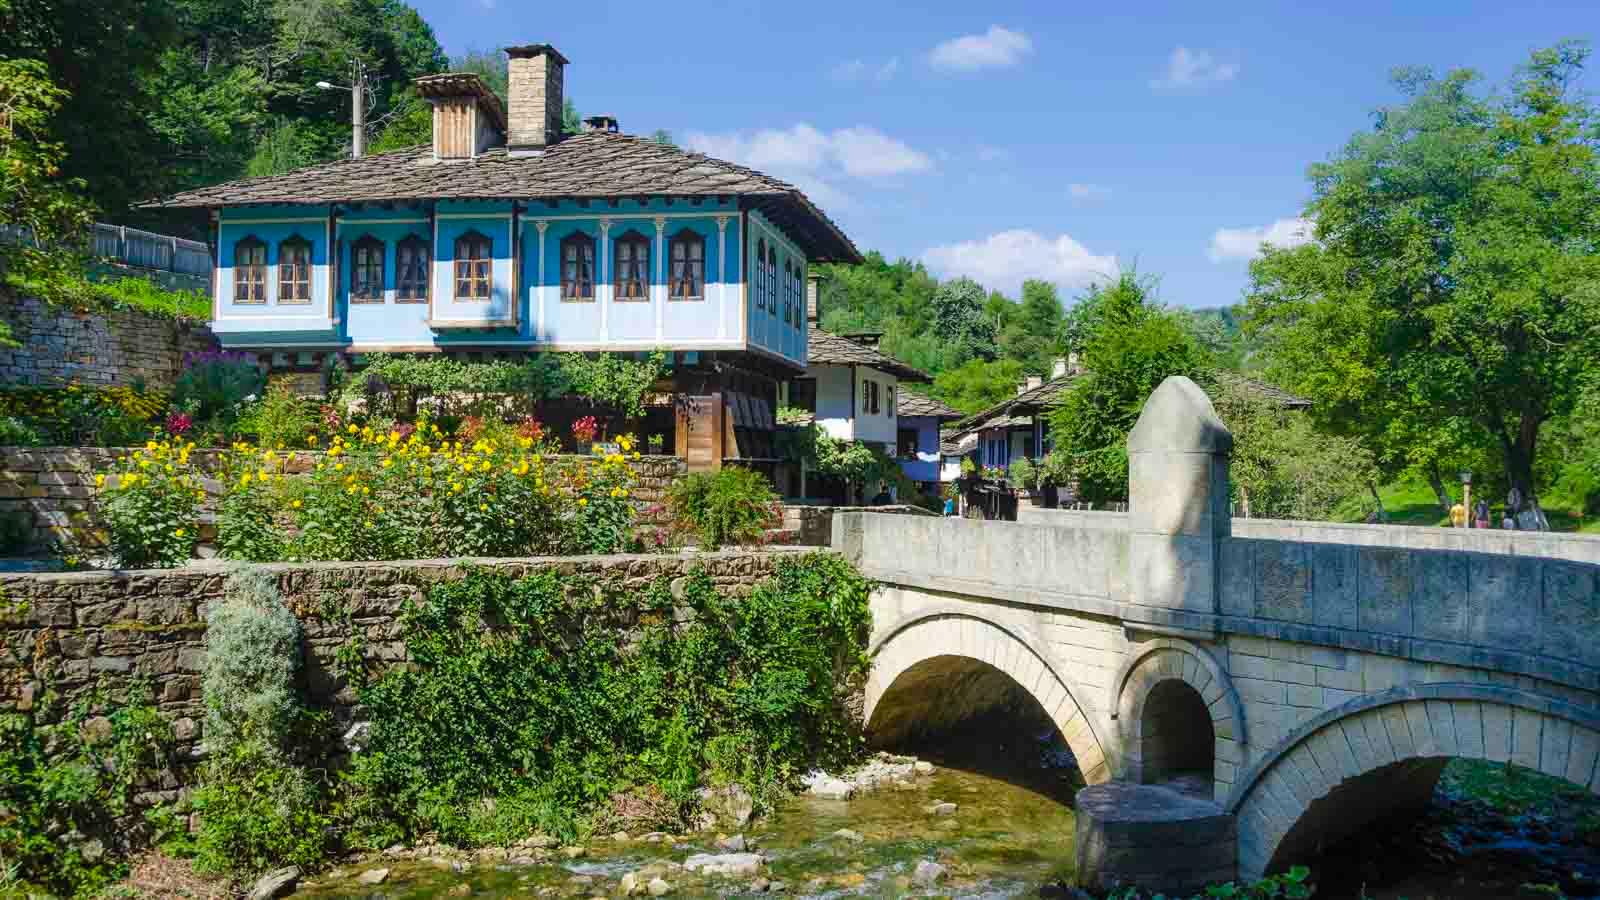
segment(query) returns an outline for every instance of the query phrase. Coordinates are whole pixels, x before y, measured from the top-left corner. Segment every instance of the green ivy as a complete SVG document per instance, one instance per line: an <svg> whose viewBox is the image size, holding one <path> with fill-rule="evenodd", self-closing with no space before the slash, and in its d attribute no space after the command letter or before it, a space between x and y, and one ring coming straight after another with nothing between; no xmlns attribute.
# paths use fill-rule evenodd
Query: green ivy
<svg viewBox="0 0 1600 900"><path fill-rule="evenodd" d="M865 673L869 583L838 557L817 554L779 562L777 572L742 599L722 597L704 572L634 590L545 571L519 579L478 571L434 587L425 600L404 610L400 624L412 661L360 687L359 696L372 722L369 748L355 757L343 806L357 843L375 847L428 832L462 845L510 839L536 828L569 837L603 819L609 797L626 790L662 798L674 825L693 810L695 790L705 780L740 783L765 803L808 766L843 761L858 752L859 740L841 706L839 688ZM693 621L672 625L678 609L692 610Z"/></svg>
<svg viewBox="0 0 1600 900"><path fill-rule="evenodd" d="M630 419L644 415L643 397L666 372L666 353L657 349L641 360L618 354L565 354L561 356L561 368L573 392L587 398L597 404L619 410Z"/></svg>
<svg viewBox="0 0 1600 900"><path fill-rule="evenodd" d="M147 686L136 684L131 701L114 707L97 694L80 699L58 723L50 723L51 703L47 701L31 712L0 714L0 826L0 896L47 894L74 896L93 894L125 873L125 863L118 854L120 818L128 814L133 790L144 777L168 764L172 745L171 728L151 704Z"/></svg>

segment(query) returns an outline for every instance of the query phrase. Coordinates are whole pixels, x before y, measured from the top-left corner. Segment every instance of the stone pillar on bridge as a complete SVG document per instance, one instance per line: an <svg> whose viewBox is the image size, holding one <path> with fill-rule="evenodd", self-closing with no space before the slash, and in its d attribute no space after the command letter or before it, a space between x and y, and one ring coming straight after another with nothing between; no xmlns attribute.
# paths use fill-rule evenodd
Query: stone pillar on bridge
<svg viewBox="0 0 1600 900"><path fill-rule="evenodd" d="M1202 389L1186 376L1170 376L1152 393L1128 439L1129 463L1129 523L1130 529L1128 585L1131 600L1147 617L1147 624L1196 632L1214 633L1218 613L1220 545L1230 533L1229 463L1233 439Z"/></svg>

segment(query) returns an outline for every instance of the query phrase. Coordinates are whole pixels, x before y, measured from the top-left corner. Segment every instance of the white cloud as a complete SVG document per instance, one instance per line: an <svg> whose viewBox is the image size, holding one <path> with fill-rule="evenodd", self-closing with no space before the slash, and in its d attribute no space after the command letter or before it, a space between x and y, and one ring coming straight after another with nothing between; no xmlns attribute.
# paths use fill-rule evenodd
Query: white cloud
<svg viewBox="0 0 1600 900"><path fill-rule="evenodd" d="M1070 183L1067 188L1069 196L1075 200L1086 200L1105 195L1110 192L1110 188L1102 185L1090 183Z"/></svg>
<svg viewBox="0 0 1600 900"><path fill-rule="evenodd" d="M985 33L960 36L940 43L930 52L929 61L935 68L962 71L972 71L985 68L1017 65L1033 48L1031 39L1023 32L1010 30L999 25L991 25Z"/></svg>
<svg viewBox="0 0 1600 900"><path fill-rule="evenodd" d="M931 157L869 126L856 126L825 133L805 122L786 129L764 129L751 134L690 132L685 139L686 146L692 150L743 164L784 177L807 174L815 176L838 172L856 178L874 178L927 171L933 167Z"/></svg>
<svg viewBox="0 0 1600 900"><path fill-rule="evenodd" d="M993 234L983 239L933 247L924 252L923 260L931 268L945 276L967 275L988 288L1001 290L1014 298L1020 296L1021 285L1027 278L1051 281L1066 291L1115 278L1120 270L1114 256L1094 254L1065 233L1051 239L1032 230L1014 229Z"/></svg>
<svg viewBox="0 0 1600 900"><path fill-rule="evenodd" d="M1259 255L1262 244L1270 244L1276 247L1289 248L1308 243L1313 239L1313 222L1304 218L1283 218L1264 226L1252 228L1218 229L1213 235L1207 256L1214 262L1234 260L1249 260Z"/></svg>
<svg viewBox="0 0 1600 900"><path fill-rule="evenodd" d="M1165 73L1159 78L1150 80L1151 87L1159 89L1182 88L1230 81L1238 74L1240 66L1236 63L1223 63L1216 60L1210 52L1205 50L1191 51L1188 47L1178 46L1169 56Z"/></svg>
<svg viewBox="0 0 1600 900"><path fill-rule="evenodd" d="M893 57L881 62L871 62L861 59L849 60L838 64L831 70L830 75L834 80L842 82L861 82L868 81L885 82L891 79L897 74L900 62L898 57Z"/></svg>

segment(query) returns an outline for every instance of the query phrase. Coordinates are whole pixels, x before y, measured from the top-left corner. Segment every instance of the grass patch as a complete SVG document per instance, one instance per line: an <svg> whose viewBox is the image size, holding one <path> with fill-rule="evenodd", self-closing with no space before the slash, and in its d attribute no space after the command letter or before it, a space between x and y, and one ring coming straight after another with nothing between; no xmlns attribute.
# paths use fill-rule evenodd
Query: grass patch
<svg viewBox="0 0 1600 900"><path fill-rule="evenodd" d="M1440 509L1432 489L1422 477L1413 474L1402 477L1378 488L1391 525L1443 527L1448 525L1448 517ZM1567 498L1553 495L1540 497L1553 532L1600 533L1600 518L1583 515L1581 505ZM1349 505L1341 511L1341 519L1351 522L1362 522L1370 509L1370 498L1364 496L1361 503ZM1495 507L1491 523L1497 528L1499 507ZM1446 485L1459 498L1459 484Z"/></svg>
<svg viewBox="0 0 1600 900"><path fill-rule="evenodd" d="M1520 816L1533 811L1547 811L1559 805L1572 805L1600 807L1600 798L1593 797L1584 789L1570 782L1519 766L1479 760L1455 759L1448 764L1441 776L1440 786L1452 793L1485 803L1496 811L1510 817Z"/></svg>

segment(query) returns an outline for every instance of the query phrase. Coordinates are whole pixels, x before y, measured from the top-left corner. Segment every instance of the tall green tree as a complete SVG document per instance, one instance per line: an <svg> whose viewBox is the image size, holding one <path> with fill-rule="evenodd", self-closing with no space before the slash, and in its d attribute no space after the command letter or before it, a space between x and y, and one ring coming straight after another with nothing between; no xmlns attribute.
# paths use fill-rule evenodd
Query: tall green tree
<svg viewBox="0 0 1600 900"><path fill-rule="evenodd" d="M981 285L969 278L959 277L940 284L933 296L933 335L972 358L992 359L996 352L994 324L984 315L985 293Z"/></svg>
<svg viewBox="0 0 1600 900"><path fill-rule="evenodd" d="M1314 520L1330 520L1343 508L1358 502L1370 508L1363 495L1375 497L1376 470L1368 450L1354 438L1331 435L1316 428L1312 419L1304 411L1286 410L1244 386L1239 380L1219 377L1213 395L1216 411L1233 436L1229 481L1233 500L1244 517Z"/></svg>
<svg viewBox="0 0 1600 900"><path fill-rule="evenodd" d="M1320 402L1326 394L1362 419L1350 430L1367 435L1387 433L1391 416L1400 435L1448 434L1467 450L1479 439L1499 453L1524 528L1547 528L1535 478L1542 424L1571 411L1600 336L1600 161L1600 124L1594 107L1575 87L1588 47L1570 42L1536 52L1503 92L1484 93L1474 72L1458 70L1441 77L1416 69L1399 71L1394 80L1405 101L1378 111L1373 129L1357 134L1333 160L1312 166L1313 198L1305 214L1315 221L1315 243L1288 250L1268 249L1252 266L1251 321L1267 341L1285 382ZM1352 386L1334 386L1341 374L1354 380Z"/></svg>
<svg viewBox="0 0 1600 900"><path fill-rule="evenodd" d="M1124 273L1115 284L1096 292L1097 322L1083 343L1082 360L1086 371L1047 414L1057 452L1068 454L1082 497L1093 502L1126 499L1128 470L1126 440L1150 393L1169 375L1184 375L1209 385L1212 365L1208 356L1178 316L1155 301L1147 283L1132 273Z"/></svg>
<svg viewBox="0 0 1600 900"><path fill-rule="evenodd" d="M972 359L957 367L936 374L931 390L931 394L962 413L976 413L1016 395L1017 386L1024 378L1026 373L1021 362L1009 359L990 360Z"/></svg>
<svg viewBox="0 0 1600 900"><path fill-rule="evenodd" d="M1028 372L1047 375L1051 370L1052 360L1061 353L1065 315L1055 284L1046 281L1030 279L1024 282L1020 309L1014 321L1005 328L1000 339L1007 355L1022 362Z"/></svg>

